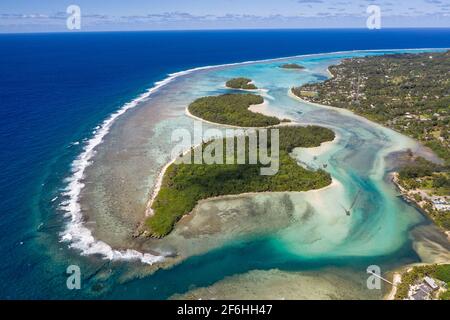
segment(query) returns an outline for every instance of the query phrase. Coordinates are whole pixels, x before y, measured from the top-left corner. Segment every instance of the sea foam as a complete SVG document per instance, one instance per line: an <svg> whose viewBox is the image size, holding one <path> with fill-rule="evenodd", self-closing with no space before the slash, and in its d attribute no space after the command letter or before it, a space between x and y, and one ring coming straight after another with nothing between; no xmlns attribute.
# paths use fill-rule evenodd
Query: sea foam
<svg viewBox="0 0 450 320"><path fill-rule="evenodd" d="M140 252L131 249L125 250L116 250L103 241L97 240L93 237L92 232L83 224L83 216L79 200L81 192L84 187L83 180L86 168L92 163L92 159L95 154L95 148L102 143L104 138L108 133L113 123L122 115L129 110L135 107L141 102L146 100L155 92L178 77L189 73L195 71L196 69L189 70L172 74L162 81L155 83L155 86L149 89L132 101L127 103L117 111L111 115L100 125L94 129L92 138L86 141L82 153L73 161L71 170L72 174L66 181L68 186L64 189L63 196L67 199L61 203L60 208L66 212L66 217L70 219L61 233L61 242L70 242L69 248L80 250L83 255L87 255L98 254L109 260L139 260L144 263L151 264L164 260L163 255L155 255Z"/></svg>
<svg viewBox="0 0 450 320"><path fill-rule="evenodd" d="M177 78L191 73L197 71L229 66L253 63L258 61L248 61L245 62L199 67L169 74L167 78L161 81L156 82L154 86L131 101L122 106L119 110L112 114L100 125L94 128L92 138L85 141L82 153L73 161L71 168L72 175L66 179L67 185L62 194L67 199L60 204L60 209L66 212L65 215L69 220L61 234L61 242L70 242L69 247L81 251L81 255L101 255L103 258L111 260L138 260L146 264L152 264L164 260L164 254L158 255L153 255L149 253L143 253L132 249L122 250L118 250L114 249L106 243L95 239L91 231L84 224L83 216L79 200L81 192L84 187L83 181L86 168L92 163L92 159L95 154L95 148L102 143L104 138L108 133L114 122L123 114L147 99L161 88Z"/></svg>
<svg viewBox="0 0 450 320"><path fill-rule="evenodd" d="M326 55L341 53L345 53L345 50L340 52L334 52L318 54L308 54L286 57L242 62L194 68L170 74L162 81L156 82L154 86L143 93L133 100L123 105L119 110L112 114L100 125L94 128L93 135L90 139L83 141L84 145L82 153L73 161L71 171L72 175L66 180L67 185L62 194L66 199L60 204L60 208L67 213L65 215L69 220L64 229L60 234L62 242L70 242L69 247L81 251L81 255L100 255L106 259L113 260L138 260L146 264L152 264L164 260L164 254L158 255L153 255L149 253L143 253L132 249L122 250L118 250L114 249L106 243L95 239L91 231L84 224L79 198L84 185L83 180L86 168L92 163L92 159L95 154L95 148L102 143L104 138L108 133L114 122L122 115L129 110L135 107L141 102L146 100L161 88L177 78L191 73L197 71L248 64L282 60L291 58ZM388 49L381 49L377 50L355 50L346 52L360 52L385 51ZM425 49L415 49L416 50L427 50ZM439 50L439 48L434 48L434 50Z"/></svg>

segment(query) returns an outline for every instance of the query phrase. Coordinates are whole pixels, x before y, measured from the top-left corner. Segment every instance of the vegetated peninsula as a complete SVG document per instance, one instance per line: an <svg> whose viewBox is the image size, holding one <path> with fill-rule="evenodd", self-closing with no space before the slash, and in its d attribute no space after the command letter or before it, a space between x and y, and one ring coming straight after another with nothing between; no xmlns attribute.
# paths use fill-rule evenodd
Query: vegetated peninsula
<svg viewBox="0 0 450 320"><path fill-rule="evenodd" d="M203 97L196 100L188 106L188 111L193 115L208 121L220 124L244 127L265 127L280 124L280 119L268 116L258 113L251 112L248 108L252 105L262 104L264 100L260 95L248 94L223 94L225 95Z"/></svg>
<svg viewBox="0 0 450 320"><path fill-rule="evenodd" d="M347 59L338 65L331 66L329 70L333 77L325 82L307 85L291 89L293 93L304 100L325 105L349 109L359 114L421 141L445 161L445 166L436 166L423 159L417 159L411 154L412 163L400 170L399 174L394 175L394 181L406 199L415 203L426 212L439 226L450 231L450 51L441 52L410 54L395 54Z"/></svg>
<svg viewBox="0 0 450 320"><path fill-rule="evenodd" d="M287 69L296 69L298 70L305 69L305 67L295 63L287 63L282 65L281 64L280 68Z"/></svg>
<svg viewBox="0 0 450 320"><path fill-rule="evenodd" d="M400 169L398 173L394 173L393 180L406 200L414 203L426 212L435 222L439 226L446 231L450 230L450 183L449 170L448 166L435 164L421 157L416 157L410 155L411 158L409 163Z"/></svg>
<svg viewBox="0 0 450 320"><path fill-rule="evenodd" d="M258 89L252 82L252 80L247 78L241 77L237 78L235 78L231 79L226 82L226 86L229 88L235 89L254 90Z"/></svg>
<svg viewBox="0 0 450 320"><path fill-rule="evenodd" d="M239 194L253 192L274 192L305 191L325 187L331 183L331 177L328 173L321 169L314 171L301 167L289 154L295 147L315 147L326 141L332 141L335 136L332 130L316 126L285 126L279 128L279 171L273 175L261 175L260 170L262 166L259 160L257 164L249 164L249 145L248 136L245 137L245 164L238 164L237 137L223 138L223 164L195 164L193 160L194 149L182 157L192 160L190 164L175 162L168 167L164 174L161 187L152 205L153 215L146 220L146 230L144 234L156 237L162 237L168 234L173 228L175 224L182 216L191 212L200 200L218 196ZM233 145L235 150L232 164L226 160L226 144L234 138ZM211 142L205 142L200 147L202 152ZM270 130L268 130L268 142L270 142ZM257 130L257 137L260 138L260 130Z"/></svg>
<svg viewBox="0 0 450 320"><path fill-rule="evenodd" d="M331 66L329 70L334 77L321 83L309 84L293 89L293 93L306 100L313 102L331 106L349 109L372 120L394 129L421 141L431 148L446 161L450 161L450 51L444 52L412 54L396 54L347 59L338 65Z"/></svg>

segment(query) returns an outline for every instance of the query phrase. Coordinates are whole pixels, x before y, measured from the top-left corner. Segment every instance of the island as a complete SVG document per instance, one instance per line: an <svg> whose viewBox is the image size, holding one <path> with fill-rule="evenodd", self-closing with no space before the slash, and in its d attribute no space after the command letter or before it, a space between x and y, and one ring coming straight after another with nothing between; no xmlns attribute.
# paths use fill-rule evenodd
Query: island
<svg viewBox="0 0 450 320"><path fill-rule="evenodd" d="M188 112L192 115L207 121L225 125L228 125L242 127L263 127L277 125L281 123L280 119L253 112L249 110L250 106L264 103L264 99L260 95L250 94L225 94L217 96L209 96L200 98L191 103L188 107Z"/></svg>
<svg viewBox="0 0 450 320"><path fill-rule="evenodd" d="M252 83L252 80L247 78L241 77L237 78L234 78L226 82L226 87L234 89L253 90L259 89Z"/></svg>
<svg viewBox="0 0 450 320"><path fill-rule="evenodd" d="M450 236L450 93L449 89L450 69L450 51L445 52L392 54L346 59L337 65L330 66L328 70L333 77L321 83L312 83L290 89L293 94L306 101L334 107L349 109L358 114L420 141L431 149L443 160L444 164L438 166L411 154L409 163L393 175L393 180L406 200L412 202L430 217Z"/></svg>
<svg viewBox="0 0 450 320"><path fill-rule="evenodd" d="M239 162L238 157L242 156L237 149L239 136L222 138L223 156L221 163L206 164L203 160L197 165L194 160L194 153L200 149L201 153L212 144L218 142L218 139L207 141L185 153L180 155L180 161L175 161L169 165L163 173L161 186L151 204L152 214L145 221L142 235L160 238L170 233L176 223L182 216L190 213L201 200L219 196L236 195L245 193L264 192L297 192L323 188L331 184L332 180L330 174L321 169L313 170L302 167L289 155L295 147L316 147L325 142L334 140L335 136L334 132L327 128L316 126L285 125L277 127L279 138L279 169L274 175L262 175L259 170L263 167L260 160L254 165L249 161ZM250 94L241 94L233 95L227 95L204 97L196 100L189 107L190 112L207 120L239 126L254 127L280 124L280 120L276 118L254 113L248 110L248 105L263 102L262 97ZM244 160L250 158L249 137L246 133L243 137L245 142ZM227 157L226 147L229 143L234 149L231 163ZM256 139L261 139L261 128L255 129ZM271 143L271 131L267 130L267 142Z"/></svg>
<svg viewBox="0 0 450 320"><path fill-rule="evenodd" d="M191 212L199 200L218 196L231 195L254 192L273 192L304 191L322 188L330 184L332 179L328 173L320 169L316 171L308 170L300 166L289 154L295 147L317 147L323 142L334 140L334 134L332 130L321 127L313 126L304 127L298 126L285 126L279 128L280 149L279 158L279 171L274 175L260 175L261 164L238 164L235 157L232 164L220 164L171 164L166 170L161 187L152 207L154 213L146 222L148 234L154 237L161 237L167 235L172 229L174 225L182 216ZM203 151L211 142L201 144ZM246 145L246 159L248 159L248 139ZM192 150L184 157L193 157ZM227 142L225 138L222 145L226 146ZM237 140L232 145L237 146Z"/></svg>
<svg viewBox="0 0 450 320"><path fill-rule="evenodd" d="M287 69L296 69L298 70L305 69L305 67L295 63L287 63L282 65L281 64L280 68Z"/></svg>

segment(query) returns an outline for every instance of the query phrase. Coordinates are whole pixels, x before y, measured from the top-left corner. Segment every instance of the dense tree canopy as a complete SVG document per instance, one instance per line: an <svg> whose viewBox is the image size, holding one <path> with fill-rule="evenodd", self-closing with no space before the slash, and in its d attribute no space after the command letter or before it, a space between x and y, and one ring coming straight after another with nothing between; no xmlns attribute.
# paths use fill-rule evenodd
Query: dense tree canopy
<svg viewBox="0 0 450 320"><path fill-rule="evenodd" d="M230 88L237 89L254 90L258 88L253 84L251 79L246 78L242 77L238 77L240 78L233 78L226 82L226 86Z"/></svg>
<svg viewBox="0 0 450 320"><path fill-rule="evenodd" d="M334 77L324 82L309 84L293 89L294 94L311 101L336 107L347 108L421 141L432 149L439 156L450 164L450 51L442 52L411 54L395 54L347 59L340 64L328 68ZM308 95L311 91L315 93Z"/></svg>
<svg viewBox="0 0 450 320"><path fill-rule="evenodd" d="M281 65L280 68L289 69L304 69L304 67L298 64L294 63L288 63Z"/></svg>
<svg viewBox="0 0 450 320"><path fill-rule="evenodd" d="M251 112L248 108L252 105L260 104L264 102L264 100L261 96L252 94L223 94L225 95L203 97L196 100L189 105L188 109L190 113L205 120L216 123L244 127L264 127L279 124L280 120L275 117L271 117L258 113Z"/></svg>
<svg viewBox="0 0 450 320"><path fill-rule="evenodd" d="M157 237L162 237L169 233L177 221L184 215L192 211L199 200L216 196L238 194L249 192L280 191L303 191L325 187L331 183L331 176L323 170L312 171L299 166L289 153L295 147L310 147L319 146L322 142L334 140L334 133L330 129L314 126L303 127L288 126L279 128L279 171L274 175L261 175L260 169L267 166L260 163L248 165L249 151L248 137L246 141L245 155L247 160L244 164L236 164L237 151L234 155L234 164L171 164L165 173L161 188L153 204L154 215L147 220L146 224L151 235ZM204 149L210 142L203 144L200 148ZM223 139L224 149L228 140ZM237 139L233 143L237 149ZM193 157L192 152L185 157Z"/></svg>

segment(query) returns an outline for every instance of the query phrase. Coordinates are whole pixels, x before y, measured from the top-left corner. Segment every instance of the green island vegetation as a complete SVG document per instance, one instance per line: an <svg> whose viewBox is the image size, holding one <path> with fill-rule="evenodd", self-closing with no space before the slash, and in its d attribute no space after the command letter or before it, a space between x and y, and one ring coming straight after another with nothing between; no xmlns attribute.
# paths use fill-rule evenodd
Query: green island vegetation
<svg viewBox="0 0 450 320"><path fill-rule="evenodd" d="M248 94L222 94L224 95L203 97L198 99L191 103L188 107L189 112L193 115L208 121L221 124L243 127L265 127L280 124L280 120L277 118L264 115L260 113L251 112L248 108L252 105L262 104L264 100L260 95Z"/></svg>
<svg viewBox="0 0 450 320"><path fill-rule="evenodd" d="M421 157L415 157L412 162L402 167L398 173L398 182L400 186L407 190L408 193L421 208L428 213L431 218L436 222L436 224L446 230L450 230L450 210L437 210L433 204L432 196L434 197L438 196L444 198L450 195L450 179L448 166L435 164Z"/></svg>
<svg viewBox="0 0 450 320"><path fill-rule="evenodd" d="M346 59L338 65L330 66L329 70L333 74L333 78L320 83L308 84L301 87L293 88L293 93L306 100L330 106L350 109L354 112L421 141L448 163L450 163L450 51L441 52L410 54L394 54ZM303 95L301 91L315 93L310 95Z"/></svg>
<svg viewBox="0 0 450 320"><path fill-rule="evenodd" d="M325 187L331 183L331 176L322 169L316 171L308 170L299 165L289 154L296 147L313 147L318 146L323 142L334 140L334 132L326 128L315 126L302 127L298 126L279 127L279 171L273 175L260 175L260 168L265 167L259 161L255 164L237 164L237 140L233 141L235 150L233 164L225 164L225 150L227 139L237 139L237 137L223 138L224 156L223 164L201 164L173 163L167 168L158 194L153 203L152 207L154 214L145 221L147 234L154 237L162 237L168 234L173 228L175 224L182 216L191 212L200 200L223 195L233 195L251 192L272 192L305 191ZM249 139L246 135L245 156L249 160ZM193 160L193 148L184 157ZM200 147L202 151L212 141L203 143ZM268 145L270 145L270 130L268 130ZM260 130L256 130L258 137Z"/></svg>
<svg viewBox="0 0 450 320"><path fill-rule="evenodd" d="M226 86L230 88L237 89L254 90L258 88L253 84L251 79L246 78L242 77L238 77L240 78L235 78L231 79L226 82Z"/></svg>
<svg viewBox="0 0 450 320"><path fill-rule="evenodd" d="M287 69L304 69L306 68L298 64L294 63L287 63L282 65L281 64L280 68Z"/></svg>
<svg viewBox="0 0 450 320"><path fill-rule="evenodd" d="M412 162L405 165L399 170L399 177L405 180L419 178L433 175L435 173L441 172L445 170L445 166L442 166L434 163L427 160L422 157L415 157ZM429 187L440 187L449 186L450 181L445 181L441 186L434 185ZM415 180L411 181L412 187L419 186Z"/></svg>
<svg viewBox="0 0 450 320"><path fill-rule="evenodd" d="M450 264L440 264L442 265L432 264L434 265L419 266L415 266L408 272L402 273L402 279L401 283L397 285L397 289L395 299L399 299L402 300L408 297L408 291L410 286L417 283L422 280L426 276L428 276L441 281L446 284L447 289L443 292L439 293L438 298L442 300L450 300L450 292L448 289L450 286Z"/></svg>
<svg viewBox="0 0 450 320"><path fill-rule="evenodd" d="M345 59L340 64L329 67L333 77L323 82L309 84L292 89L293 93L304 100L325 105L348 109L369 119L391 128L420 141L432 149L447 165L437 168L420 159L412 166L408 166L400 172L400 184L409 191L416 189L412 199L422 207L438 225L448 230L450 229L450 211L442 208L442 203L448 205L450 165L450 51L442 52L408 54L393 54ZM442 197L436 201L436 196Z"/></svg>

